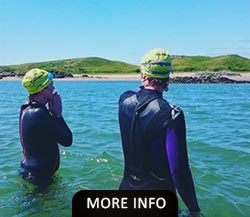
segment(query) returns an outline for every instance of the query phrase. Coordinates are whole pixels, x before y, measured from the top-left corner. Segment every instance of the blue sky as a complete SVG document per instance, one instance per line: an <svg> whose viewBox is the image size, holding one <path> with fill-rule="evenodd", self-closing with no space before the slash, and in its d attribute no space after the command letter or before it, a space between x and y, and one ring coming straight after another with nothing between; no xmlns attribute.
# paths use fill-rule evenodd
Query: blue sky
<svg viewBox="0 0 250 217"><path fill-rule="evenodd" d="M159 47L167 50L173 55L197 55L214 56L230 54L236 54L250 58L250 0L152 0L129 0L123 1L111 0L11 0L0 0L0 65L5 65L84 57L100 57L112 60L117 60L139 65L142 56L150 49Z"/></svg>

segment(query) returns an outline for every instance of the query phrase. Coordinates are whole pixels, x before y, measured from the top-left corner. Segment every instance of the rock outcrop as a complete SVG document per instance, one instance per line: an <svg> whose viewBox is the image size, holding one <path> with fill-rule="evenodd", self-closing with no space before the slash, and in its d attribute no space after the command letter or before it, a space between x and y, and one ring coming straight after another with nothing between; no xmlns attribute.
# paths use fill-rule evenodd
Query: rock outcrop
<svg viewBox="0 0 250 217"><path fill-rule="evenodd" d="M185 83L189 84L191 83L198 84L217 83L227 83L225 84L234 83L250 83L250 81L239 81L226 77L229 76L240 76L240 74L237 74L229 72L223 71L219 71L221 72L201 72L197 73L193 76L188 76L180 77L176 76L176 77L170 79L170 83Z"/></svg>

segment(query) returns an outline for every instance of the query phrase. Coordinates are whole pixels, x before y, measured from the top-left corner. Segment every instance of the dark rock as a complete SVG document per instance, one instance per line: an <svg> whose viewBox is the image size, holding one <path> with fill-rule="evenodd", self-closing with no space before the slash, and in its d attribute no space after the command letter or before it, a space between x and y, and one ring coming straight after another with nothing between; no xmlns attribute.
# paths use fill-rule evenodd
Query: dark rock
<svg viewBox="0 0 250 217"><path fill-rule="evenodd" d="M204 77L200 78L196 77L176 77L174 78L170 78L170 83L187 83L187 84L191 83L198 84L215 83L250 83L249 81L235 81L237 80L230 79L226 77Z"/></svg>
<svg viewBox="0 0 250 217"><path fill-rule="evenodd" d="M53 73L55 79L56 78L60 78L73 77L73 75L69 73L63 72L53 71L49 71Z"/></svg>
<svg viewBox="0 0 250 217"><path fill-rule="evenodd" d="M86 74L82 74L81 77L83 78L87 78L90 77Z"/></svg>
<svg viewBox="0 0 250 217"><path fill-rule="evenodd" d="M226 77L224 76L229 76L228 72L224 71L219 71L221 72L202 72L198 73L191 77L178 77L170 78L170 83L187 83L185 84L191 83L198 84L215 83L223 83L227 84L234 83L250 83L250 81L237 81ZM231 73L230 71L230 76L235 75L239 76L240 74Z"/></svg>

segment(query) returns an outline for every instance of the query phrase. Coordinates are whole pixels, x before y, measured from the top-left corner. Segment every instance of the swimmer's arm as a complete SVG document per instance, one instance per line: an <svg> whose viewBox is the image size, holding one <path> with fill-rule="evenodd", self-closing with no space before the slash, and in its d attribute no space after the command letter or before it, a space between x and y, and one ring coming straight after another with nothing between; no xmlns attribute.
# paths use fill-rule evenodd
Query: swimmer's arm
<svg viewBox="0 0 250 217"><path fill-rule="evenodd" d="M56 120L55 121L54 125L56 126L54 134L57 141L60 144L67 147L72 145L73 140L73 136L71 131L67 124L66 123L63 117L57 117L52 119Z"/></svg>
<svg viewBox="0 0 250 217"><path fill-rule="evenodd" d="M183 111L174 121L176 121L172 127L168 129L166 141L167 155L168 155L170 170L171 170L172 178L177 189L182 199L188 208L190 212L200 212L200 209L197 200L191 172L189 167L187 150L186 141L186 132L185 121Z"/></svg>
<svg viewBox="0 0 250 217"><path fill-rule="evenodd" d="M60 117L51 116L49 113L44 113L43 120L44 124L47 128L49 134L55 141L63 146L67 147L72 145L73 139L72 133L70 129L62 116Z"/></svg>

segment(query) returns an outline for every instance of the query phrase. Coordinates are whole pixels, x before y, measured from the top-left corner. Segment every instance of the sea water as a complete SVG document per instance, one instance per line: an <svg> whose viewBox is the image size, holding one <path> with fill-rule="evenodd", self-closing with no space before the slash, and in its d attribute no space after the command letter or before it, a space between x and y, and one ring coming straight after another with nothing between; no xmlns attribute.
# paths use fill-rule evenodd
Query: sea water
<svg viewBox="0 0 250 217"><path fill-rule="evenodd" d="M17 173L22 157L22 151L19 139L18 123L20 106L28 97L20 81L0 81L0 217L16 216L20 217L29 216L71 216L72 198L77 191L84 190L109 190L118 189L123 173L123 157L120 139L117 110L119 97L122 92L129 89L134 90L141 84L137 81L55 81L56 90L61 94L63 103L63 116L72 130L74 138L73 145L67 148L60 147L61 164L51 184L45 188L40 188L22 179ZM170 90L163 95L170 102L181 107L184 111L186 119L188 149L190 165L194 180L198 199L201 208L206 217L248 217L250 212L250 84L170 84ZM180 198L179 203L181 208L186 209Z"/></svg>

